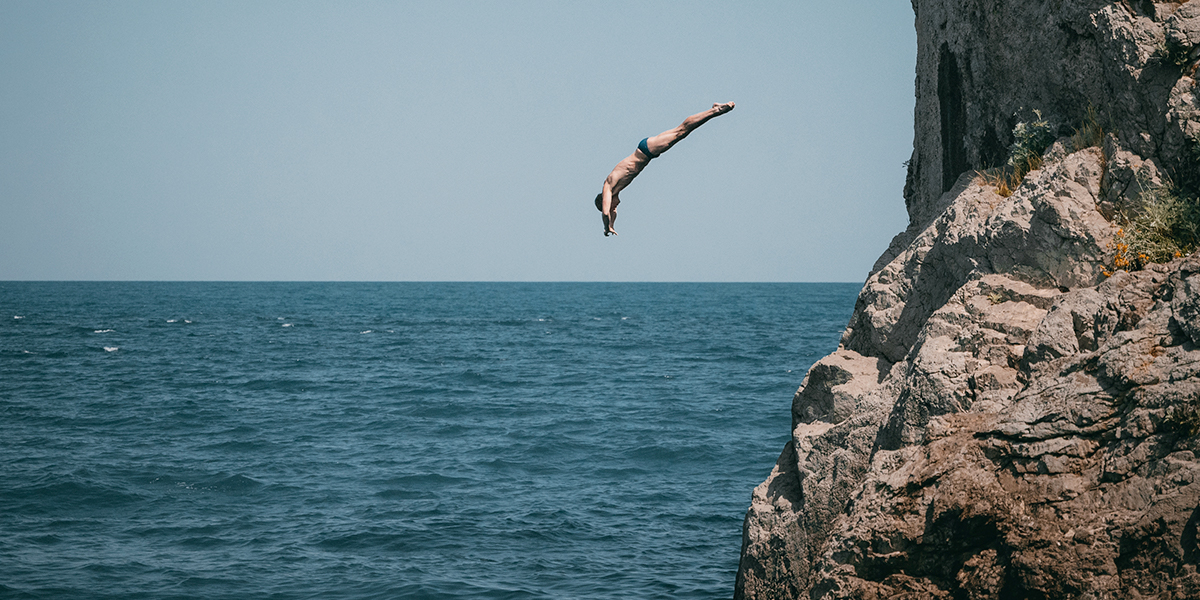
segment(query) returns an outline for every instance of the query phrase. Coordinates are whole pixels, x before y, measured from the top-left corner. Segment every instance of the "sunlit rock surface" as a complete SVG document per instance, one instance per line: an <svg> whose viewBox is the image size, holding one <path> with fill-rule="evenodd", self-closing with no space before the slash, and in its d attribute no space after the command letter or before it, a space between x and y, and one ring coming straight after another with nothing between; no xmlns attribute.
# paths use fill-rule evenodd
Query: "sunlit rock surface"
<svg viewBox="0 0 1200 600"><path fill-rule="evenodd" d="M1200 497L1200 257L1188 257L1133 273L1104 274L1117 230L1113 212L1137 198L1141 188L1178 177L1200 132L1200 106L1194 78L1200 53L1200 0L1185 3L914 0L918 43L914 150L905 191L911 226L895 238L868 278L838 350L813 366L793 400L792 436L767 480L754 490L745 524L736 598L1198 598ZM1014 125L1036 109L1059 127L1060 138L1011 196L1003 197L977 173L1005 163ZM1091 107L1106 132L1100 145L1077 150L1069 138Z"/></svg>

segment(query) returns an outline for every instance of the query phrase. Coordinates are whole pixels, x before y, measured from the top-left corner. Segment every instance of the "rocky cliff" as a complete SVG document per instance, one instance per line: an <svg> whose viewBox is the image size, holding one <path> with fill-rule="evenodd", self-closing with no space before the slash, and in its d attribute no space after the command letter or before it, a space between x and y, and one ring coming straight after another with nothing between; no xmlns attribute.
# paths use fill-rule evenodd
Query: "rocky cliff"
<svg viewBox="0 0 1200 600"><path fill-rule="evenodd" d="M1146 190L1200 181L1200 95L1195 79L1200 50L1200 3L1078 0L913 0L918 41L914 148L904 194L911 222L874 266L837 351L813 365L793 401L792 437L767 480L755 489L745 525L735 598L1200 598L1200 541L1200 256L1183 257L1130 272L1113 269L1124 220L1138 211ZM1001 173L1012 155L1016 125L1042 114L1060 137L1009 195L987 173ZM1100 130L1089 143L1076 130L1089 122Z"/></svg>

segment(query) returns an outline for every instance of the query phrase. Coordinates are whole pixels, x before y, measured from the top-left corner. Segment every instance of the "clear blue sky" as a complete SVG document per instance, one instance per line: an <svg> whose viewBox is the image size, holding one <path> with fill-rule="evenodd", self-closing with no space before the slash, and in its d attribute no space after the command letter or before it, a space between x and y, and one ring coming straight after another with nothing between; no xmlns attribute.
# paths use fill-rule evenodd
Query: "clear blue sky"
<svg viewBox="0 0 1200 600"><path fill-rule="evenodd" d="M915 39L908 1L650 2L53 2L9 0L0 5L0 279L268 280L767 281L861 281L893 235L905 227L902 163L911 155ZM617 238L605 238L593 200L606 174L639 142L722 100L738 109L709 123L649 166L623 194Z"/></svg>

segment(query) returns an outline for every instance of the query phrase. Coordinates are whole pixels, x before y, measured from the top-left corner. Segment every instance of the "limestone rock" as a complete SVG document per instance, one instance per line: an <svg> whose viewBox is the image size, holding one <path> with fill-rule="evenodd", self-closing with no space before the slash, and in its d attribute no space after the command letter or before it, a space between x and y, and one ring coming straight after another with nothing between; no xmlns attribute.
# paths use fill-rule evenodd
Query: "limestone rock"
<svg viewBox="0 0 1200 600"><path fill-rule="evenodd" d="M1119 211L1137 210L1141 189L1200 175L1185 170L1200 139L1200 95L1194 78L1200 54L1200 3L1085 0L913 0L918 34L914 152L904 190L910 221L871 270L837 351L813 365L792 401L792 436L768 479L754 490L745 525L735 598L1200 598L1200 306L1200 255L1105 277ZM1059 138L1011 196L1001 197L979 172L1005 163L1013 126L1035 107L1059 125ZM1070 134L1092 107L1106 133L1098 147L1076 148Z"/></svg>
<svg viewBox="0 0 1200 600"><path fill-rule="evenodd" d="M1107 219L1112 220L1117 216L1123 207L1135 207L1139 205L1142 191L1163 185L1164 181L1164 174L1153 159L1144 159L1122 148L1114 135L1110 134L1105 137L1102 153L1107 159L1102 193L1098 206L1100 211Z"/></svg>
<svg viewBox="0 0 1200 600"><path fill-rule="evenodd" d="M932 596L984 598L1013 597L1198 598L1196 525L1200 518L1200 466L1197 436L1181 430L1172 410L1195 409L1200 398L1200 352L1190 337L1175 333L1181 303L1163 299L1183 297L1200 265L1194 257L1163 269L1112 278L1098 289L1063 294L1043 319L1030 345L1064 324L1066 315L1079 315L1095 346L1090 351L1026 353L1023 372L1038 371L1001 410L959 411L933 417L919 442L876 452L858 495L828 536L829 542L811 577L813 598L864 597L865 590L878 597L904 597L914 585Z"/></svg>
<svg viewBox="0 0 1200 600"><path fill-rule="evenodd" d="M1200 256L1134 273L1121 273L1094 287L1064 292L1039 288L995 273L970 279L928 320L908 358L892 365L842 349L812 369L796 400L798 423L771 479L754 491L737 593L740 598L941 598L1061 597L1065 598L1200 597L1198 526L1200 522L1200 439L1186 428L1200 409L1200 350L1194 338L1200 300ZM785 530L763 526L785 521Z"/></svg>
<svg viewBox="0 0 1200 600"><path fill-rule="evenodd" d="M1200 5L1193 3L1185 3L1172 13L1166 24L1165 33L1166 41L1189 50L1200 45Z"/></svg>
<svg viewBox="0 0 1200 600"><path fill-rule="evenodd" d="M861 293L852 319L842 339L842 345L865 355L900 361L908 354L926 320L976 273L1006 273L1012 278L1045 288L1093 286L1102 278L1103 259L1116 228L1096 210L1101 181L1101 153L1093 148L1074 153L1027 175L1026 180L1009 198L1003 198L973 173L965 174L950 194L943 210L897 257L871 275Z"/></svg>
<svg viewBox="0 0 1200 600"><path fill-rule="evenodd" d="M793 440L787 444L769 478L755 489L744 526L742 556L737 581L736 598L795 598L808 588L810 573L829 527L864 476L873 440L890 402L890 393L879 385L892 364L844 350L822 359L810 370L793 401Z"/></svg>
<svg viewBox="0 0 1200 600"><path fill-rule="evenodd" d="M1038 109L1058 127L1061 135L1068 135L1083 122L1090 107L1098 112L1100 125L1117 136L1121 147L1176 174L1188 142L1200 133L1194 79L1200 9L1194 0L1186 3L1138 1L1066 0L1051 3L1026 0L913 0L918 37L915 122L916 135L905 194L911 224L921 228L940 213L938 198L951 189L961 173L1000 166L1006 161L1015 123L1032 119L1032 109ZM1176 47L1191 48L1187 59L1167 55Z"/></svg>

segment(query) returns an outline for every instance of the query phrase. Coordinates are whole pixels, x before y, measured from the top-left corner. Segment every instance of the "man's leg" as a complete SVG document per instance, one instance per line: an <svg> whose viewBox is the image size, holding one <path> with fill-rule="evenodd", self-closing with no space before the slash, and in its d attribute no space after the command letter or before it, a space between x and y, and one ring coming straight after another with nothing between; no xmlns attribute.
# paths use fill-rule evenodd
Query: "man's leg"
<svg viewBox="0 0 1200 600"><path fill-rule="evenodd" d="M672 129L651 137L647 141L647 146L651 153L656 156L662 154L676 143L684 138L698 127L714 117L728 112L734 108L734 103L730 102L722 104L714 104L712 108L703 112L690 116L680 125Z"/></svg>

